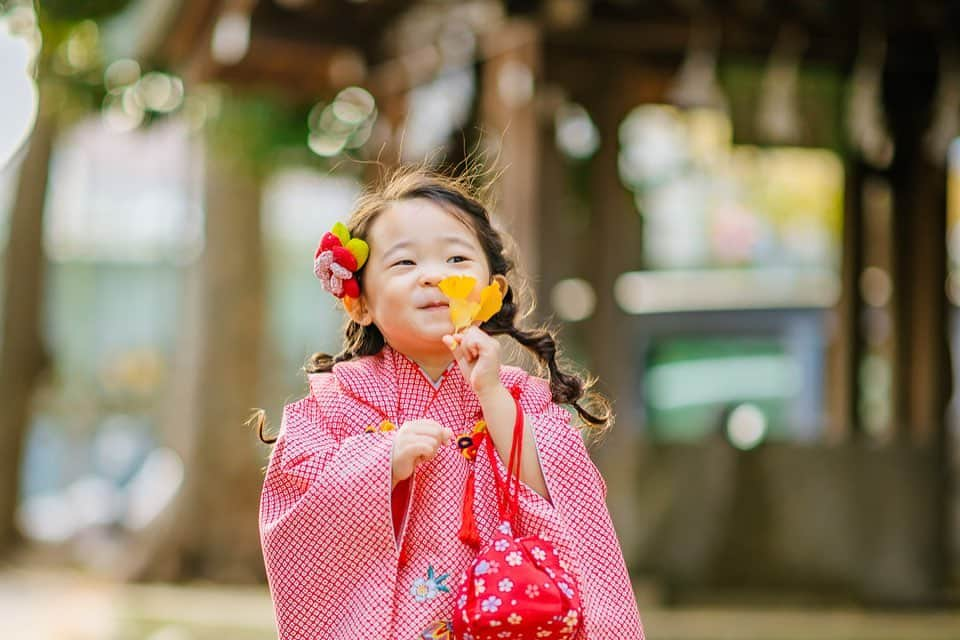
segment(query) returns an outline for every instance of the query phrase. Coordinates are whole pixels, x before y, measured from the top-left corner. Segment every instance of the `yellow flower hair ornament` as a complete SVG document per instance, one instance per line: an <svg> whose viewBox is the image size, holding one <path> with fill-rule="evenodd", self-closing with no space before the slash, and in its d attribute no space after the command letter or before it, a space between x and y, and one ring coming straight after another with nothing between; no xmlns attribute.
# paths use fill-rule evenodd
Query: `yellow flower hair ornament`
<svg viewBox="0 0 960 640"><path fill-rule="evenodd" d="M347 228L342 222L336 222L331 230L323 235L314 256L314 273L321 282L324 289L339 298L347 297L358 298L360 294L359 285L354 275L365 263L369 254L369 247L364 240L351 237Z"/></svg>
<svg viewBox="0 0 960 640"><path fill-rule="evenodd" d="M495 281L478 292L476 278L458 275L445 278L438 283L439 290L448 298L451 321L454 326L455 333L476 323L485 322L495 315L502 307L502 300L506 292L501 290L499 282Z"/></svg>

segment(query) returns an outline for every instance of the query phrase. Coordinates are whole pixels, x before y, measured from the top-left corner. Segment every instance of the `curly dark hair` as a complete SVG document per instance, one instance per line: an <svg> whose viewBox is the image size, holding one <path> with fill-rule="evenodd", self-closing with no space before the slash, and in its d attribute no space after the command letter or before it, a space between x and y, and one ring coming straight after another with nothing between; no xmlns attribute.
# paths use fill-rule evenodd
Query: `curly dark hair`
<svg viewBox="0 0 960 640"><path fill-rule="evenodd" d="M609 402L601 395L590 390L597 380L592 377L582 378L575 373L562 370L558 364L558 346L555 333L546 327L525 330L516 325L520 317L519 294L514 291L522 279L516 272L515 261L509 256L504 241L506 235L494 227L479 188L475 187L475 177L467 174L453 177L418 166L397 168L385 174L378 183L363 192L347 224L351 236L365 238L378 215L394 202L423 198L430 200L457 217L475 232L488 261L491 275L501 274L511 282L499 312L479 327L491 335L508 335L534 355L542 369L547 371L553 402L573 405L593 437L601 434L611 425L612 417ZM374 324L362 325L351 320L346 324L343 348L339 354L314 353L303 368L307 373L330 372L336 363L379 353L385 344L384 336ZM276 442L276 438L264 438L263 431L264 424L263 413L259 412L253 416L261 441L268 443ZM364 266L355 274L362 291Z"/></svg>

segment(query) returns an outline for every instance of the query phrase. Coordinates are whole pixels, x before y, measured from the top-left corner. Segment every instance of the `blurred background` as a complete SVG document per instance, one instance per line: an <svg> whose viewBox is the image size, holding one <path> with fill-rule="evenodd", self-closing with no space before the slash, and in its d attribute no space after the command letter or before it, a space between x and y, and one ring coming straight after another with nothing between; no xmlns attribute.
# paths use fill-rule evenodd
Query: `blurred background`
<svg viewBox="0 0 960 640"><path fill-rule="evenodd" d="M307 393L302 365L313 351L339 351L343 314L312 276L312 253L322 233L347 216L360 189L385 166L417 161L448 169L470 157L502 170L495 216L515 237L538 304L534 320L554 323L569 359L600 377L599 388L614 401L617 426L592 454L608 480L610 505L650 638L960 638L960 525L955 365L960 339L960 1L684 0L57 0L0 2L0 434L0 636L12 639L276 639L257 536L256 513L267 449L243 423L253 407L265 407L275 426L283 405Z"/></svg>

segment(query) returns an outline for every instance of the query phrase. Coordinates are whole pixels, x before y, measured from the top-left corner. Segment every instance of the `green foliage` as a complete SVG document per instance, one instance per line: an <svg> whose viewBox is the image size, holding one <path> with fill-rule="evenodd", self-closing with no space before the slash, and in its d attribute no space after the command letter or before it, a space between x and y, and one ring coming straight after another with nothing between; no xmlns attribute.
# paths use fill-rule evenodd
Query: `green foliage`
<svg viewBox="0 0 960 640"><path fill-rule="evenodd" d="M204 103L204 127L212 151L244 173L261 175L283 164L313 166L321 170L330 169L358 151L349 150L335 158L320 158L307 147L309 105L292 104L271 92L241 92L228 87L194 86L187 89L190 95ZM56 112L63 126L101 108L109 97L104 81L104 71L112 61L104 58L101 39L101 26L107 20L130 6L131 0L49 0L34 5L43 43L37 67L45 107ZM140 127L180 112L160 113L146 109ZM0 16L17 7L31 6L29 1L0 0ZM114 96L122 95L122 87L112 87ZM143 73L164 70L153 67L143 69Z"/></svg>
<svg viewBox="0 0 960 640"><path fill-rule="evenodd" d="M305 144L307 133L306 114L303 109L289 106L282 101L266 94L239 93L222 87L214 101L207 102L214 105L206 124L209 145L213 151L234 164L237 169L256 174L264 174L285 160L301 163L310 159ZM297 150L295 157L291 157L290 150Z"/></svg>
<svg viewBox="0 0 960 640"><path fill-rule="evenodd" d="M803 130L797 144L804 146L827 148L843 155L846 150L846 141L843 131L844 95L845 79L837 69L813 64L804 64L799 73L798 82L798 101ZM766 142L756 126L756 110L759 103L765 69L762 62L754 59L732 58L720 61L718 73L729 100L736 144L762 144Z"/></svg>

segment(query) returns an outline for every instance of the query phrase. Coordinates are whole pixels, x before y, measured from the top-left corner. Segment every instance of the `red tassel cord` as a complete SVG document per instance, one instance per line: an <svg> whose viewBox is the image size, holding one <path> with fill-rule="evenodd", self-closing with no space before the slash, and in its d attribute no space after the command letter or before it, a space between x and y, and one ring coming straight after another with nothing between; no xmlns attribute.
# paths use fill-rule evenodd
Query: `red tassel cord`
<svg viewBox="0 0 960 640"><path fill-rule="evenodd" d="M461 527L458 535L460 540L465 544L474 548L479 548L480 538L474 515L475 489L475 469L474 462L480 446L486 434L486 425L484 421L478 421L470 433L459 437L457 443L462 455L471 463L465 485L462 502Z"/></svg>
<svg viewBox="0 0 960 640"><path fill-rule="evenodd" d="M466 482L462 504L461 527L459 533L459 538L464 544L478 549L480 543L480 539L473 511L475 495L475 471L473 465L471 465Z"/></svg>

